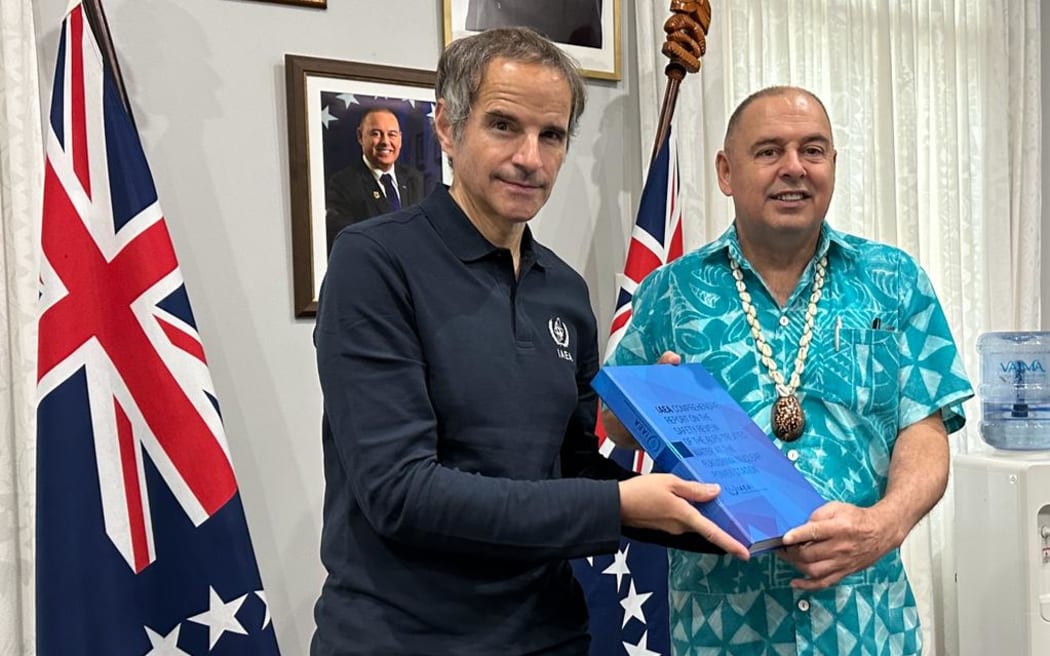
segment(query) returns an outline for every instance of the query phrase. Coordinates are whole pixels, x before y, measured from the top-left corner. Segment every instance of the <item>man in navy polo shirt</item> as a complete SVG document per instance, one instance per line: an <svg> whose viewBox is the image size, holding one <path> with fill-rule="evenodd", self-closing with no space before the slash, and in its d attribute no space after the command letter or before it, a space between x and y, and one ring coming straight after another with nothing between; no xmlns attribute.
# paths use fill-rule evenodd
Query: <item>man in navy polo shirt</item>
<svg viewBox="0 0 1050 656"><path fill-rule="evenodd" d="M698 513L688 501L709 501L718 489L664 475L633 476L599 455L592 431L598 404L589 384L598 367L597 331L583 278L534 239L526 224L547 201L584 103L584 85L574 66L555 45L529 29L498 29L453 42L442 55L437 69L435 128L442 147L454 165L452 187L439 187L421 204L350 227L335 240L320 298L315 335L319 375L324 397L323 441L326 484L321 555L329 574L316 607L312 655L587 654L587 607L566 559L616 550L621 532L691 534L744 559L748 552Z"/></svg>

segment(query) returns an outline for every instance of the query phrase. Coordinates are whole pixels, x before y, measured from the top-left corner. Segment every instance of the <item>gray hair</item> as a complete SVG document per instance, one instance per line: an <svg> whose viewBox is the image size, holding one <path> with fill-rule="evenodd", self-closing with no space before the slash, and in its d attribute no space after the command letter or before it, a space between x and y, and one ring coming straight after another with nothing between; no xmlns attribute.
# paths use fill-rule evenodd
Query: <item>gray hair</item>
<svg viewBox="0 0 1050 656"><path fill-rule="evenodd" d="M454 41L443 51L437 66L435 89L436 99L445 101L454 140L459 140L482 82L488 63L500 57L513 61L546 66L557 70L568 82L571 93L571 108L568 126L569 136L575 134L579 118L585 108L586 90L576 63L548 39L529 28L516 27L493 29Z"/></svg>
<svg viewBox="0 0 1050 656"><path fill-rule="evenodd" d="M728 122L723 144L724 148L728 148L728 142L739 124L742 115L749 105L760 98L786 95L790 93L801 93L813 99L819 106L823 112L830 127L831 123L830 117L824 104L816 94L804 88L793 86L780 85L767 87L753 93L743 100L733 112Z"/></svg>

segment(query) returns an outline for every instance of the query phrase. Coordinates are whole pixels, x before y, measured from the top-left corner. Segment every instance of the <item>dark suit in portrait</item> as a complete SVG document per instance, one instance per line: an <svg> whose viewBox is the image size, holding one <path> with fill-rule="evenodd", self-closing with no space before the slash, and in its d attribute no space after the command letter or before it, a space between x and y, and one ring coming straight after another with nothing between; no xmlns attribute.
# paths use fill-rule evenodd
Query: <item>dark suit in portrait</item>
<svg viewBox="0 0 1050 656"><path fill-rule="evenodd" d="M603 0L470 0L465 23L466 30L481 31L491 28L520 26L530 27L558 43L597 48L602 48L601 16Z"/></svg>
<svg viewBox="0 0 1050 656"><path fill-rule="evenodd" d="M332 175L326 186L326 222L327 248L329 253L336 235L347 226L378 215L391 212L393 208L371 170L360 160ZM418 170L397 163L394 167L401 207L407 207L423 199L423 176Z"/></svg>

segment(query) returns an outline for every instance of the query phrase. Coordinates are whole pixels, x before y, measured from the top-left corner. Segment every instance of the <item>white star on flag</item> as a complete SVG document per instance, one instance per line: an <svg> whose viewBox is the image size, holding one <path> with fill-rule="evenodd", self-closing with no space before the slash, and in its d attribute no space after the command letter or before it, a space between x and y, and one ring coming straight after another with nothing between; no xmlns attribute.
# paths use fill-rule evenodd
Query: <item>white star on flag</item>
<svg viewBox="0 0 1050 656"><path fill-rule="evenodd" d="M616 576L616 590L618 593L621 587L622 578L631 574L630 570L627 564L627 557L630 546L629 543L625 545L623 550L618 550L614 557L614 562L601 573L604 574L611 574Z"/></svg>
<svg viewBox="0 0 1050 656"><path fill-rule="evenodd" d="M322 110L321 116L321 120L323 124L323 127L327 129L329 127L329 123L338 119L329 112L329 106L326 105Z"/></svg>
<svg viewBox="0 0 1050 656"><path fill-rule="evenodd" d="M186 652L182 651L177 644L181 626L177 624L169 634L163 636L152 630L149 626L144 627L152 648L145 656L191 656Z"/></svg>
<svg viewBox="0 0 1050 656"><path fill-rule="evenodd" d="M336 98L342 101L347 108L353 104L360 104L356 98L354 94L345 93L337 95Z"/></svg>
<svg viewBox="0 0 1050 656"><path fill-rule="evenodd" d="M625 642L622 643L625 650L628 656L662 656L659 652L649 650L647 646L647 630L636 645Z"/></svg>
<svg viewBox="0 0 1050 656"><path fill-rule="evenodd" d="M265 614L261 629L265 629L270 624L271 620L271 616L270 611L264 590L258 590L254 592L262 601L264 605L265 609Z"/></svg>
<svg viewBox="0 0 1050 656"><path fill-rule="evenodd" d="M247 632L236 618L237 613L247 596L243 595L238 598L228 602L224 602L213 587L209 587L209 610L187 619L196 623L205 625L209 627L209 650L212 649L225 632L236 633L247 636Z"/></svg>
<svg viewBox="0 0 1050 656"><path fill-rule="evenodd" d="M631 618L636 618L644 625L646 622L642 606L652 593L645 593L639 594L636 591L633 579L629 584L629 590L627 596L619 602L624 609L624 616L621 628L625 627Z"/></svg>

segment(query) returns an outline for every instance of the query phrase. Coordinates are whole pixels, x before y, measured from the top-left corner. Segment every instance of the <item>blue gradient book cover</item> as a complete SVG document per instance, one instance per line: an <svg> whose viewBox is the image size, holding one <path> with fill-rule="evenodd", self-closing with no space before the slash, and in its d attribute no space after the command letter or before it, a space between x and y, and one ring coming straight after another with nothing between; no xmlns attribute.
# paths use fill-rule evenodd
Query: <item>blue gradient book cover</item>
<svg viewBox="0 0 1050 656"><path fill-rule="evenodd" d="M600 369L591 386L655 462L654 470L674 474L684 479L719 484L722 492L713 501L697 505L701 512L755 554L780 546L783 533L806 522L812 512L826 502L765 433L707 371L698 362L676 365L607 366Z"/></svg>

